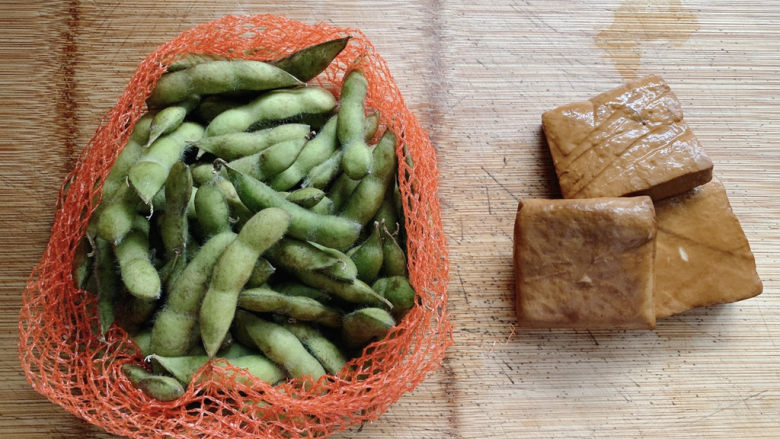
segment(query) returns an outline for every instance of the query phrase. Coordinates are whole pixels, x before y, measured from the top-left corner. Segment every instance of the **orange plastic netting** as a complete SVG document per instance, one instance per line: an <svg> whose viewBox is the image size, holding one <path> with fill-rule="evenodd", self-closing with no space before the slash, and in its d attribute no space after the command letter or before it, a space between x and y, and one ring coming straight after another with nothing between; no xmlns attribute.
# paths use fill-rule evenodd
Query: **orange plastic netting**
<svg viewBox="0 0 780 439"><path fill-rule="evenodd" d="M404 393L414 389L441 361L452 340L451 326L446 318L446 294L448 278L448 260L437 195L438 175L434 149L415 116L408 110L386 64L361 31L324 25L308 25L279 16L262 15L254 16L227 16L187 31L159 47L142 62L115 107L104 118L61 188L50 240L41 261L29 277L20 316L20 359L27 378L35 390L74 414L115 434L137 438L168 437L236 438L241 436L280 437L320 436L377 418ZM90 293L74 288L71 273L75 251L101 193L102 182L144 110L145 100L168 65L185 53L207 53L261 60L275 59L312 44L347 36L353 38L331 66L315 80L338 95L338 87L347 71L360 67L369 82L367 106L381 110L382 124L398 133L399 183L403 197L411 282L418 293L418 303L387 339L368 346L361 357L351 361L338 376L325 376L315 383L292 380L274 388L251 377L242 383L226 371L232 367L220 361L202 367L182 399L165 403L147 397L126 379L120 369L123 363L141 361L140 352L124 331L114 326L102 341L97 328L96 300ZM406 154L411 156L414 166L407 165Z"/></svg>

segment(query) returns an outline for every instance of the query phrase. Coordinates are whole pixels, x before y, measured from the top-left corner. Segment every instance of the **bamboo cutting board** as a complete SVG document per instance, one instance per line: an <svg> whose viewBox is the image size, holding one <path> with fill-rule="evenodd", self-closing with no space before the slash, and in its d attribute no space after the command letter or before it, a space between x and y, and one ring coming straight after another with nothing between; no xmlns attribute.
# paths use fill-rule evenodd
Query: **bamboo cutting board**
<svg viewBox="0 0 780 439"><path fill-rule="evenodd" d="M340 437L448 438L453 437L780 437L780 235L778 231L780 166L780 3L756 1L485 1L293 2L207 1L70 1L4 2L0 7L0 198L0 394L0 438L107 438L112 436L76 418L33 391L25 381L17 358L17 325L20 296L29 273L40 258L48 238L58 186L104 115L118 98L139 61L156 46L189 27L228 14L277 13L309 23L320 21L363 30L386 60L412 111L418 116L437 149L443 219L450 252L449 312L455 328L454 341L440 369L373 423L341 433ZM515 328L511 258L513 221L518 198L557 196L554 175L539 124L542 111L615 87L624 79L650 73L661 74L680 98L687 120L715 163L715 174L723 181L753 249L765 293L746 302L697 310L659 322L655 332L520 331Z"/></svg>

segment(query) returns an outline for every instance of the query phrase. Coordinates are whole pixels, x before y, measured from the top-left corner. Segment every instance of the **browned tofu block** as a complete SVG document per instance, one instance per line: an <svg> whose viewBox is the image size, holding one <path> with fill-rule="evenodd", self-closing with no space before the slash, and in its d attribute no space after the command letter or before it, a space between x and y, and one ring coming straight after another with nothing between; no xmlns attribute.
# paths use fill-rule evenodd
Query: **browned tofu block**
<svg viewBox="0 0 780 439"><path fill-rule="evenodd" d="M549 200L533 199L523 200L519 203L515 227L514 260L516 274L517 318L523 326L607 329L653 328L655 324L655 312L653 302L653 264L655 228L654 209L650 197L644 196L628 198L607 198L568 200Z"/></svg>
<svg viewBox="0 0 780 439"><path fill-rule="evenodd" d="M757 274L754 258L744 233L730 206L725 189L720 182L714 180L689 192L657 203L656 208L658 233L656 241L655 276L655 306L656 318L661 318L697 307L732 302L754 297L762 292L762 284Z"/></svg>
<svg viewBox="0 0 780 439"><path fill-rule="evenodd" d="M664 80L657 76L648 76L599 95L587 101L568 104L544 113L541 119L564 198L580 198L646 195L658 200L682 193L711 179L713 164L685 122L679 101Z"/></svg>

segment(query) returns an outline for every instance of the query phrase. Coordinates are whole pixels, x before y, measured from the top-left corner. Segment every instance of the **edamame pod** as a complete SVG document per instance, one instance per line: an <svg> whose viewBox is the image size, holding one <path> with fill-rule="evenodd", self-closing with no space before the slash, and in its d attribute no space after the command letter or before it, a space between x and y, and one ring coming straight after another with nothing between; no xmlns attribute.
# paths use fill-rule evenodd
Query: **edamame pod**
<svg viewBox="0 0 780 439"><path fill-rule="evenodd" d="M407 278L403 276L392 276L379 279L372 285L372 289L390 301L393 305L392 314L395 319L399 320L414 306L416 293L410 284Z"/></svg>
<svg viewBox="0 0 780 439"><path fill-rule="evenodd" d="M309 208L310 211L321 215L332 215L335 211L332 200L327 197L323 197L317 204Z"/></svg>
<svg viewBox="0 0 780 439"><path fill-rule="evenodd" d="M152 363L171 375L184 385L189 385L195 373L210 360L208 356L191 356L169 357L155 355L151 355L149 358ZM250 374L270 384L275 384L285 378L285 373L279 367L262 355L255 354L229 358L227 362L235 367L245 369Z"/></svg>
<svg viewBox="0 0 780 439"><path fill-rule="evenodd" d="M335 152L338 146L336 134L337 120L337 116L332 116L315 137L306 143L293 164L287 169L271 178L268 184L274 189L278 191L282 191L290 189L303 179L312 168L326 160L329 156Z"/></svg>
<svg viewBox="0 0 780 439"><path fill-rule="evenodd" d="M241 291L238 300L238 307L251 311L266 313L271 312L288 316L298 320L315 322L327 327L339 327L341 323L341 315L336 311L311 298L290 296L265 288L255 288Z"/></svg>
<svg viewBox="0 0 780 439"><path fill-rule="evenodd" d="M134 190L128 186L120 186L111 201L104 205L100 211L94 213L99 215L96 222L96 232L99 237L115 244L119 243L131 229L133 225L133 221L136 215L136 208L141 202Z"/></svg>
<svg viewBox="0 0 780 439"><path fill-rule="evenodd" d="M104 336L115 320L115 304L117 291L120 291L120 280L117 272L115 268L115 262L112 256L112 248L110 243L98 237L95 242L94 257L94 274L96 282L97 296L98 319L101 335Z"/></svg>
<svg viewBox="0 0 780 439"><path fill-rule="evenodd" d="M374 149L372 153L375 168L373 173L363 178L352 193L341 211L340 216L357 222L363 225L367 224L375 215L382 203L384 196L393 180L396 163L395 149L396 137L391 131L387 130Z"/></svg>
<svg viewBox="0 0 780 439"><path fill-rule="evenodd" d="M399 227L398 221L391 197L392 195L389 191L385 196L379 209L374 217L374 221L378 223L381 227L385 227L390 234L394 235L398 233Z"/></svg>
<svg viewBox="0 0 780 439"><path fill-rule="evenodd" d="M258 153L281 142L297 139L305 139L311 130L309 125L303 124L289 123L270 128L251 132L237 132L209 137L205 137L192 144L202 151L211 153L225 160L232 160Z"/></svg>
<svg viewBox="0 0 780 439"><path fill-rule="evenodd" d="M375 340L384 338L390 330L395 325L395 321L389 313L383 309L377 308L362 308L344 316L343 321L342 335L344 341L349 347L354 348L362 347Z"/></svg>
<svg viewBox="0 0 780 439"><path fill-rule="evenodd" d="M198 119L204 123L208 124L218 115L229 109L236 108L246 104L249 100L245 99L230 98L219 95L211 95L213 96L208 96L203 99L195 112Z"/></svg>
<svg viewBox="0 0 780 439"><path fill-rule="evenodd" d="M200 186L195 198L195 208L199 225L203 236L207 239L221 233L231 231L230 218L230 211L226 197L217 185L216 180Z"/></svg>
<svg viewBox="0 0 780 439"><path fill-rule="evenodd" d="M315 381L326 373L318 361L308 352L295 335L281 326L267 321L253 315L249 312L237 310L234 325L236 338L244 344L253 344L259 349L271 360L282 367L293 377L311 377Z"/></svg>
<svg viewBox="0 0 780 439"><path fill-rule="evenodd" d="M149 128L149 138L146 143L145 147L149 146L162 135L170 133L180 126L189 112L196 107L200 100L199 96L191 96L183 100L183 101L160 110L154 117Z"/></svg>
<svg viewBox="0 0 780 439"><path fill-rule="evenodd" d="M351 178L344 173L340 174L328 190L328 197L333 201L333 207L335 211L340 211L355 189L361 182L361 180L356 180Z"/></svg>
<svg viewBox="0 0 780 439"><path fill-rule="evenodd" d="M254 124L268 120L282 120L303 113L326 113L332 110L336 105L336 101L332 94L323 88L311 86L292 90L278 90L265 94L243 106L228 110L215 117L206 129L206 137L245 131Z"/></svg>
<svg viewBox="0 0 780 439"><path fill-rule="evenodd" d="M151 353L150 349L151 331L147 329L136 333L131 336L132 341L137 345L141 353L141 357L146 357Z"/></svg>
<svg viewBox="0 0 780 439"><path fill-rule="evenodd" d="M272 62L270 63L288 72L303 82L309 81L327 68L335 57L341 52L348 42L350 37L337 39L328 41L315 45L307 47L296 52L287 57Z"/></svg>
<svg viewBox="0 0 780 439"><path fill-rule="evenodd" d="M173 132L161 137L145 150L137 162L131 168L128 175L130 184L144 203L149 203L152 198L163 185L171 168L180 158L189 142L199 139L203 133L203 129L200 125L190 122L184 122Z"/></svg>
<svg viewBox="0 0 780 439"><path fill-rule="evenodd" d="M287 230L290 223L290 214L281 209L269 208L258 212L244 225L235 241L226 248L215 266L209 288L204 297L199 312L202 342L210 358L215 355L233 320L239 293L249 278L258 257L281 238Z"/></svg>
<svg viewBox="0 0 780 439"><path fill-rule="evenodd" d="M357 279L351 282L346 282L335 280L323 274L302 270L295 270L294 275L301 281L307 285L329 292L348 302L368 305L392 307L390 303L371 289L368 285Z"/></svg>
<svg viewBox="0 0 780 439"><path fill-rule="evenodd" d="M383 276L407 276L407 259L403 250L401 249L394 236L389 233L385 228L381 228L382 240L383 260L381 272Z"/></svg>
<svg viewBox="0 0 780 439"><path fill-rule="evenodd" d="M274 266L266 259L260 256L255 264L249 279L246 284L247 287L252 288L258 288L265 284L271 276L276 270Z"/></svg>
<svg viewBox="0 0 780 439"><path fill-rule="evenodd" d="M377 131L379 126L380 118L380 114L378 110L376 110L367 115L364 120L363 131L364 129L364 141L369 142L373 138Z"/></svg>
<svg viewBox="0 0 780 439"><path fill-rule="evenodd" d="M106 178L103 188L103 203L112 199L116 192L122 185L126 185L126 178L129 170L142 154L143 147L150 135L150 128L153 118L153 114L147 113L138 120L135 125L128 141L118 156Z"/></svg>
<svg viewBox="0 0 780 439"><path fill-rule="evenodd" d="M327 372L334 375L338 373L346 363L345 358L336 345L331 342L316 329L304 324L286 322L281 325L294 334L302 343L311 354L320 362Z"/></svg>
<svg viewBox="0 0 780 439"><path fill-rule="evenodd" d="M331 268L322 272L334 279L347 282L357 279L357 267L351 258L344 253L336 249L326 247L314 242L310 242L310 244L325 253L338 260L340 263L335 265Z"/></svg>
<svg viewBox="0 0 780 439"><path fill-rule="evenodd" d="M154 300L159 298L161 287L160 279L157 271L152 264L149 254L148 231L148 222L141 216L136 217L136 222L146 222L147 226L146 234L139 226L130 231L115 248L115 254L120 267L121 278L129 293L140 299L147 300Z"/></svg>
<svg viewBox="0 0 780 439"><path fill-rule="evenodd" d="M229 166L234 169L261 181L279 173L286 169L293 163L306 142L305 137L281 142L271 146L261 152L229 162Z"/></svg>
<svg viewBox="0 0 780 439"><path fill-rule="evenodd" d="M360 179L372 172L372 157L370 149L365 142L364 122L365 116L364 103L368 87L367 81L359 71L352 71L345 79L342 86L341 99L338 122L338 138L344 150L344 154L342 158L342 167L345 174L354 179Z"/></svg>
<svg viewBox="0 0 780 439"><path fill-rule="evenodd" d="M185 391L181 384L174 378L166 376L156 375L149 373L141 366L130 364L123 364L122 371L132 383L146 394L151 397L161 401L172 401L181 397Z"/></svg>
<svg viewBox="0 0 780 439"><path fill-rule="evenodd" d="M263 183L237 171L225 167L228 177L244 205L251 210L257 211L264 208L273 207L282 208L291 215L290 226L288 233L293 237L303 240L313 241L331 248L346 249L358 238L361 228L359 224L346 219L330 215L321 215L314 213L286 200L277 192Z"/></svg>
<svg viewBox="0 0 780 439"><path fill-rule="evenodd" d="M331 302L331 296L328 294L318 289L296 282L283 282L278 284L274 284L273 289L283 294L291 296L299 296L311 298L323 303Z"/></svg>
<svg viewBox="0 0 780 439"><path fill-rule="evenodd" d="M303 188L293 191L286 195L287 200L305 208L310 208L317 204L324 198L325 194L322 190L310 187L308 188Z"/></svg>
<svg viewBox="0 0 780 439"><path fill-rule="evenodd" d="M383 255L382 243L380 237L379 224L374 222L371 233L365 241L347 252L357 267L357 277L362 281L368 283L372 282L377 278L378 274L382 267Z"/></svg>
<svg viewBox="0 0 780 439"><path fill-rule="evenodd" d="M92 261L90 240L85 235L79 242L75 250L74 256L72 275L75 289L84 289L88 279L92 273Z"/></svg>
<svg viewBox="0 0 780 439"><path fill-rule="evenodd" d="M181 101L192 95L215 94L237 90L260 91L295 86L301 83L298 79L283 70L269 64L257 61L241 60L215 61L198 64L186 69L170 73L164 74L157 83L148 101L149 105L157 107Z"/></svg>
<svg viewBox="0 0 780 439"><path fill-rule="evenodd" d="M207 241L185 268L168 293L166 305L158 315L152 331L152 352L164 356L181 356L186 354L192 345L194 327L197 321L198 310L203 297L208 287L214 266L225 249L235 240L236 234L232 232L225 232L215 236Z"/></svg>
<svg viewBox="0 0 780 439"><path fill-rule="evenodd" d="M302 184L302 187L313 187L323 189L332 181L341 170L342 159L343 155L343 149L339 149L333 153L324 161L313 167L307 174Z"/></svg>

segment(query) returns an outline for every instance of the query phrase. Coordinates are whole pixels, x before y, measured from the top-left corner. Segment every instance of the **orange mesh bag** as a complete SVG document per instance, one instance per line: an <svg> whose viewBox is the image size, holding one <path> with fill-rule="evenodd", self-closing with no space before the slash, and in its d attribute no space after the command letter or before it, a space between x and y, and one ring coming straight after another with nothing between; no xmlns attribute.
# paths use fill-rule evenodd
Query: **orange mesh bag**
<svg viewBox="0 0 780 439"><path fill-rule="evenodd" d="M321 436L377 418L404 393L414 389L441 361L452 340L451 326L446 319L447 255L437 195L438 177L434 148L415 117L410 113L385 63L361 31L320 25L307 25L278 16L262 15L247 17L228 16L194 28L163 44L142 62L116 106L105 117L62 186L50 240L41 261L31 274L24 293L20 319L20 359L28 380L35 390L74 414L115 434L137 438L172 437L235 438L244 436L277 437ZM418 303L385 340L371 344L336 376L327 375L315 382L293 379L274 388L219 360L202 367L182 398L168 403L151 399L133 386L120 371L123 364L141 362L140 351L123 330L115 326L100 340L95 296L74 287L71 273L76 247L85 233L88 220L100 200L103 181L145 107L145 100L168 65L186 53L206 53L260 60L276 59L313 44L347 36L353 37L331 66L315 80L336 94L346 72L360 67L369 82L367 105L381 111L382 124L398 134L399 180L405 214L410 280L418 294ZM408 166L405 155L410 154L414 167Z"/></svg>

